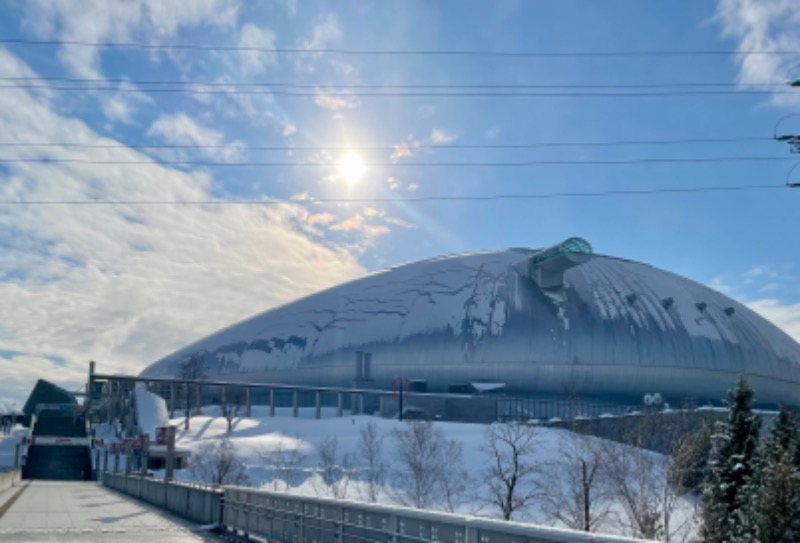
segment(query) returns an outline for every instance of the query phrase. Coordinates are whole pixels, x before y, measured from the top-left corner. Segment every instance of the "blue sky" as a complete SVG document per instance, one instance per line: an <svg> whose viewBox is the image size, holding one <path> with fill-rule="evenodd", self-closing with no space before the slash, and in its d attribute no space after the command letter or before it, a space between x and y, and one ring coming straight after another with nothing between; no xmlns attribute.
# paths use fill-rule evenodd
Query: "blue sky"
<svg viewBox="0 0 800 543"><path fill-rule="evenodd" d="M800 340L799 242L795 235L800 189L483 202L402 202L417 197L612 191L731 185L782 185L793 163L786 147L771 140L709 144L549 147L520 150L446 148L458 144L493 145L549 142L598 142L771 137L776 120L800 109L795 95L748 94L734 85L728 95L640 97L357 97L353 85L620 85L698 83L780 83L800 55L493 58L474 56L366 56L268 52L275 49L414 50L478 50L546 52L800 50L800 8L792 1L496 1L492 2L152 0L89 1L5 1L0 38L65 42L173 44L260 48L261 52L141 49L0 43L0 118L3 142L82 143L84 147L3 147L0 158L35 160L0 164L0 200L144 200L283 199L294 203L268 206L0 206L0 377L7 384L0 397L22 399L38 375L78 385L91 358L104 371L136 372L152 361L216 329L298 297L384 267L444 254L519 246L544 247L576 234L589 240L597 252L645 262L713 286L745 302ZM753 156L782 160L708 163L423 167L410 164L594 161ZM368 166L358 182L348 182L337 165L349 147ZM305 86L280 90L304 96L241 93L264 81ZM191 87L147 82L214 83L216 94L153 91ZM178 166L163 163L178 160L225 163L229 166ZM73 78L84 82L28 80L29 88L19 88L20 77ZM324 204L316 200L384 199L381 203ZM241 162L289 163L280 167L232 167ZM134 165L84 164L88 161L136 161ZM80 162L42 164L39 159L68 159ZM278 146L278 151L251 150L252 146ZM163 145L214 146L177 149Z"/></svg>

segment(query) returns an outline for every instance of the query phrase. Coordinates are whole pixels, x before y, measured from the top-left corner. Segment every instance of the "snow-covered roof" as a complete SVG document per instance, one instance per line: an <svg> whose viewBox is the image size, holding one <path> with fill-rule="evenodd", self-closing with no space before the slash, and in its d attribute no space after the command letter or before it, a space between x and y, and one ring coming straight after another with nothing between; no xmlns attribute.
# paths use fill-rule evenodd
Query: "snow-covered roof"
<svg viewBox="0 0 800 543"><path fill-rule="evenodd" d="M179 363L194 353L202 354L208 375L225 374L227 379L350 387L354 379L355 351L372 353L371 376L375 387L389 388L395 376L428 380L429 391L446 390L451 383L504 382L508 388L563 393L567 388L579 394L624 394L640 398L645 393L661 393L666 398L677 393L718 400L741 373L750 377L760 400L800 404L800 346L782 331L740 303L699 283L648 265L612 257L582 253L560 266L533 260L539 252L527 249L511 249L502 251L451 256L417 262L370 275L265 312L212 335L151 365L143 374L149 376L176 376ZM549 276L537 279L543 269Z"/></svg>

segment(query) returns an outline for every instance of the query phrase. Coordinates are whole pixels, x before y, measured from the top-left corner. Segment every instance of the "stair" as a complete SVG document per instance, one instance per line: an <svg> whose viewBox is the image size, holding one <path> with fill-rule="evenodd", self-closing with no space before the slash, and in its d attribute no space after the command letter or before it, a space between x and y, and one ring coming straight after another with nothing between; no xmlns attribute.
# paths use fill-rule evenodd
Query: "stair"
<svg viewBox="0 0 800 543"><path fill-rule="evenodd" d="M26 461L23 471L23 479L73 480L92 480L92 469L90 448L86 446L46 445L38 445L34 444L29 447ZM81 418L75 419L70 416L55 416L51 415L39 417L36 421L32 434L35 437L86 437L85 423Z"/></svg>

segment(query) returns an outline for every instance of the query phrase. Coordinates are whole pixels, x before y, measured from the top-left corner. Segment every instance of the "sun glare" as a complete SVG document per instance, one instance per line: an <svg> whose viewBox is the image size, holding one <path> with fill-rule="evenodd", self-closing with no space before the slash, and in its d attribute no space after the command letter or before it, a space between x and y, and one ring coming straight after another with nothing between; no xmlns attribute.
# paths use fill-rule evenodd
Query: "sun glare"
<svg viewBox="0 0 800 543"><path fill-rule="evenodd" d="M355 152L349 151L340 159L338 166L338 172L340 177L349 184L354 184L362 178L366 169L362 159Z"/></svg>

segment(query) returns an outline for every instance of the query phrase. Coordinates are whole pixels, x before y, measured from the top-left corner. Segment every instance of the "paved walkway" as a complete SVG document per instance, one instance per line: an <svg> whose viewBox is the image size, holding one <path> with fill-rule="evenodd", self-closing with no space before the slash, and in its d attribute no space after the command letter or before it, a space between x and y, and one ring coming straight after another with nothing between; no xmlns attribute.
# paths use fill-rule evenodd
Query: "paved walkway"
<svg viewBox="0 0 800 543"><path fill-rule="evenodd" d="M141 542L141 541L174 543L183 542L221 541L210 534L197 530L197 526L187 523L148 505L129 498L91 482L32 481L29 486L18 486L0 494L0 541L29 542L83 542L104 541L116 543L126 541ZM15 500L6 509L9 500Z"/></svg>

